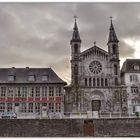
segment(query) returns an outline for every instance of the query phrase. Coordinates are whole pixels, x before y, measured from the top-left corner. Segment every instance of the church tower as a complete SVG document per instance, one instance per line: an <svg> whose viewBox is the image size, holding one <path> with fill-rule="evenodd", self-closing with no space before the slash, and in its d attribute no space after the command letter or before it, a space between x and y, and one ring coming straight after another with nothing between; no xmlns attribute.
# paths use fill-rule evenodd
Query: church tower
<svg viewBox="0 0 140 140"><path fill-rule="evenodd" d="M72 38L70 42L71 48L71 81L72 85L77 85L78 83L79 67L80 67L79 65L81 64L79 63L80 61L81 44L81 41L79 33L76 19L77 18L75 15L75 21L73 30L73 34Z"/></svg>
<svg viewBox="0 0 140 140"><path fill-rule="evenodd" d="M119 52L119 47L118 45L119 41L115 32L115 30L112 22L112 18L111 16L111 21L109 35L108 41L107 46L108 44L108 49L110 60L111 73L112 77L111 76L112 81L111 79L111 84L115 85L119 85L120 83L120 67Z"/></svg>

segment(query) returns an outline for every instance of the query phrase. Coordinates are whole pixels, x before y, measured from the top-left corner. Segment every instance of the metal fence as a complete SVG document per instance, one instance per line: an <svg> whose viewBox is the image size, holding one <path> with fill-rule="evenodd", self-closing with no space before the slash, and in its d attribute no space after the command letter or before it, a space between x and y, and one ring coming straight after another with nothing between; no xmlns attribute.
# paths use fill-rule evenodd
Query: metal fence
<svg viewBox="0 0 140 140"><path fill-rule="evenodd" d="M120 113L116 112L106 113L107 112L103 113L104 112L100 113L99 114L99 118L133 118L140 117L135 115L135 114L122 113L118 112Z"/></svg>
<svg viewBox="0 0 140 140"><path fill-rule="evenodd" d="M139 118L139 116L134 115L136 114L131 114L131 115L126 113L114 112L109 112L111 113L107 112L100 112L99 111L98 116L94 116L93 114L89 116L87 112L67 112L65 113L64 114L64 118L66 119L70 119L85 118L93 118L100 119L107 118L105 119L110 118Z"/></svg>

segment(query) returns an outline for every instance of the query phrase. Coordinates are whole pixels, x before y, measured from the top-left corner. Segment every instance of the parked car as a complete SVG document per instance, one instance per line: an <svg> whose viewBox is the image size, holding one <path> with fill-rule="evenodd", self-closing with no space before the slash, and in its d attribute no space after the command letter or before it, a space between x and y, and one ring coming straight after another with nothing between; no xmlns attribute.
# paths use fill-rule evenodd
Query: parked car
<svg viewBox="0 0 140 140"><path fill-rule="evenodd" d="M17 117L16 113L14 112L4 112L1 114L1 118L4 119L16 119Z"/></svg>

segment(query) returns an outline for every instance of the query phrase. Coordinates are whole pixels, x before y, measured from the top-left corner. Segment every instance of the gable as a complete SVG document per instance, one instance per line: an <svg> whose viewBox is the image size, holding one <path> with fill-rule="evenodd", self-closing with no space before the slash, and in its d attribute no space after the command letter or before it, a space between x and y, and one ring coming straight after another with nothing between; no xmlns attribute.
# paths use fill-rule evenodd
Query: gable
<svg viewBox="0 0 140 140"><path fill-rule="evenodd" d="M96 46L94 46L90 48L82 52L81 51L81 56L83 60L84 60L92 56L96 56L100 57L104 59L108 59L108 52L107 52L104 50Z"/></svg>

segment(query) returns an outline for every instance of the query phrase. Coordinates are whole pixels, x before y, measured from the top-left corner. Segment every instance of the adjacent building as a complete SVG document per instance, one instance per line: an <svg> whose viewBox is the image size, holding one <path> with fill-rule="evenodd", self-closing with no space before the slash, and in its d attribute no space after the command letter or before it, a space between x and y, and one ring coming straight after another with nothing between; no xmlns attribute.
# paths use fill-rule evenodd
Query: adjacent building
<svg viewBox="0 0 140 140"><path fill-rule="evenodd" d="M17 68L11 67L13 68L0 68L0 112L14 112L16 113L18 118L45 118L57 116L57 117L61 117L63 116L64 108L64 89L63 87L67 84L63 80L58 77L54 71L50 68L28 68L30 67L22 68Z"/></svg>
<svg viewBox="0 0 140 140"><path fill-rule="evenodd" d="M126 59L126 61L124 62L121 70L122 84L126 85L127 89L128 111L128 112L131 116L131 114L136 114L134 113L139 112L140 114L140 59Z"/></svg>

